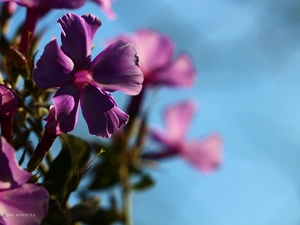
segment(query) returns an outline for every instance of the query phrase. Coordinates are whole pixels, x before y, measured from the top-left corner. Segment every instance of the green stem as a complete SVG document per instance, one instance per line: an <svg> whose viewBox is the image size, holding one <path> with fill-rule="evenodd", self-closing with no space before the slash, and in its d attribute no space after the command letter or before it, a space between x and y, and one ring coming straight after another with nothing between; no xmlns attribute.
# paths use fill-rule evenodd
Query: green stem
<svg viewBox="0 0 300 225"><path fill-rule="evenodd" d="M122 188L123 205L124 219L125 225L133 225L132 219L131 206L131 190L129 180L129 176L128 169L127 160L124 160L124 162L120 167L120 176Z"/></svg>

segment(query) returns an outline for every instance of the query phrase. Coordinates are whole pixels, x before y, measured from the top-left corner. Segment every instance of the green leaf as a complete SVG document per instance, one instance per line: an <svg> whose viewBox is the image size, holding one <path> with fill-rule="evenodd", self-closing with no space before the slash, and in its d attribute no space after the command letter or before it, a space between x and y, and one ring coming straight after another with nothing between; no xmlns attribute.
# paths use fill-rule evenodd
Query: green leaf
<svg viewBox="0 0 300 225"><path fill-rule="evenodd" d="M139 181L133 185L132 186L131 188L135 190L140 191L145 190L151 187L155 184L154 180L147 174L142 174Z"/></svg>
<svg viewBox="0 0 300 225"><path fill-rule="evenodd" d="M61 202L70 194L69 188L70 189L74 190L74 187L69 187L69 183L74 174L74 167L79 171L83 171L88 161L91 148L89 144L84 140L74 136L64 134L59 136L62 144L62 150L52 163L49 170L46 175L44 181L48 183L46 186L51 196L52 196Z"/></svg>
<svg viewBox="0 0 300 225"><path fill-rule="evenodd" d="M109 188L113 186L119 182L119 166L104 162L96 166L93 170L95 175L96 175L91 183L90 182L89 189L92 190L99 190Z"/></svg>

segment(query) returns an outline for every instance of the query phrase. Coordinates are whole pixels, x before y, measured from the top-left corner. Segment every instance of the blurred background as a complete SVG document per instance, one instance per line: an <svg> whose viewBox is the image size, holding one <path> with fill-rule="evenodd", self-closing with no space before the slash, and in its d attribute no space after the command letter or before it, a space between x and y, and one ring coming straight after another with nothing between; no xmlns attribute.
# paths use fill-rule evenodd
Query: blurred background
<svg viewBox="0 0 300 225"><path fill-rule="evenodd" d="M105 40L121 33L131 33L140 28L149 27L170 36L175 42L177 52L187 52L192 55L198 74L196 84L191 90L162 88L149 108L151 113L150 123L157 126L164 126L162 115L164 108L181 100L191 98L199 104L199 112L195 117L186 139L196 139L212 132L218 132L222 135L224 142L223 150L224 162L219 170L209 175L202 174L180 158L172 159L161 163L152 173L156 183L153 189L133 194L133 216L136 225L201 225L300 225L300 88L300 1L294 0L156 0L149 1L131 0L116 0L112 7L118 16L117 20L109 21L100 9L92 3L85 4L83 8L73 11L78 14L92 13L101 18L103 23L94 40L96 47L93 51L94 56L100 52ZM61 10L53 12L43 19L38 28L47 26L46 33L40 45L39 57L45 44L55 35L59 40L60 28L55 21L68 11ZM87 139L96 139L89 135L86 125L81 119L73 133ZM112 94L124 110L126 96L121 93ZM24 19L24 10L20 8L15 17L15 21Z"/></svg>

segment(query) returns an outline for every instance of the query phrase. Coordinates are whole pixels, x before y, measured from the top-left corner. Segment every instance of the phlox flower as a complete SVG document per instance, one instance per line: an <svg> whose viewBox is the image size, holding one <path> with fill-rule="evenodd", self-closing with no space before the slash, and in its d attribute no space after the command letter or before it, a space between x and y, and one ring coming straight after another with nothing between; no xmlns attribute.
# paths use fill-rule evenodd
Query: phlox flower
<svg viewBox="0 0 300 225"><path fill-rule="evenodd" d="M174 53L174 43L169 37L150 29L139 29L135 34L131 35L124 35L118 36L108 41L110 43L116 40L122 40L127 41L133 43L136 49L139 56L141 69L144 75L144 86L152 87L155 86L184 87L189 87L193 85L196 75L196 74L191 57L187 54L183 53L179 55L174 59L173 55Z"/></svg>
<svg viewBox="0 0 300 225"><path fill-rule="evenodd" d="M221 150L222 140L219 134L212 134L208 136L201 139L189 140L184 139L187 132L192 118L196 110L196 105L191 101L185 101L183 102L172 106L165 111L164 117L166 125L166 130L164 131L156 129L151 130L150 134L153 139L164 146L164 150L156 155L152 153L152 158L156 158L169 156L179 154L181 155L196 168L203 172L210 172L216 169L220 164L222 160L222 154Z"/></svg>
<svg viewBox="0 0 300 225"><path fill-rule="evenodd" d="M28 184L26 183L31 176L31 174L21 168L16 161L15 150L7 143L5 139L1 137L0 140L0 207L0 225L39 225L47 214L49 195L47 190L34 184Z"/></svg>
<svg viewBox="0 0 300 225"><path fill-rule="evenodd" d="M110 45L99 54L91 62L91 51L93 38L97 30L101 25L100 19L90 14L81 17L71 13L68 13L58 20L62 30L61 36L62 42L62 47L59 47L55 38L50 41L46 46L41 58L38 60L33 79L40 88L46 89L52 87L60 87L53 98L55 109L55 118L59 123L59 131L66 133L73 130L76 124L78 115L78 107L81 105L82 112L88 126L90 133L102 137L108 137L113 133L126 124L128 120L128 115L119 109L116 103L112 97L107 91L114 91L119 90L130 95L138 95L142 88L143 75L138 65L138 60L135 49L132 44L123 41L119 41Z"/></svg>

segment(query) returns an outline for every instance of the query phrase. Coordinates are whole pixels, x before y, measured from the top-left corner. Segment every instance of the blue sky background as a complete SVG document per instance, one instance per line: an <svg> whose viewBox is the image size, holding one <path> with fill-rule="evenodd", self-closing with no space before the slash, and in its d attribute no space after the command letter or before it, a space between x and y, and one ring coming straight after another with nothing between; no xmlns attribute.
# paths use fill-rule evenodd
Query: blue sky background
<svg viewBox="0 0 300 225"><path fill-rule="evenodd" d="M200 112L196 115L187 138L193 139L217 131L224 137L224 162L220 170L209 176L201 174L180 158L162 162L152 174L157 183L151 190L134 194L133 199L134 222L138 225L201 225L300 225L300 219L300 102L300 48L300 3L295 0L226 0L154 0L150 1L134 0L117 0L113 7L119 19L109 22L98 7L88 2L83 8L73 11L78 14L92 13L100 17L103 23L94 40L97 47L92 51L94 56L102 50L101 44L106 39L125 32L134 32L137 28L149 27L171 36L176 44L178 52L183 51L189 52L193 57L198 73L196 85L191 90L177 89L162 89L151 107L151 123L163 127L161 114L166 106L182 99L193 98L199 105ZM41 49L54 35L60 40L60 28L56 22L68 10L53 11L39 25L39 29L48 23L46 35L41 44ZM87 138L91 138L84 123L81 119L74 133ZM122 108L125 95L117 93L115 97ZM21 9L15 16L16 21L24 17Z"/></svg>

